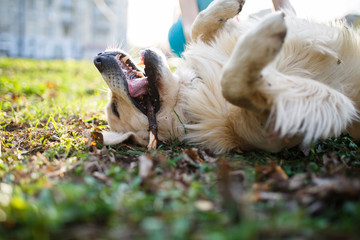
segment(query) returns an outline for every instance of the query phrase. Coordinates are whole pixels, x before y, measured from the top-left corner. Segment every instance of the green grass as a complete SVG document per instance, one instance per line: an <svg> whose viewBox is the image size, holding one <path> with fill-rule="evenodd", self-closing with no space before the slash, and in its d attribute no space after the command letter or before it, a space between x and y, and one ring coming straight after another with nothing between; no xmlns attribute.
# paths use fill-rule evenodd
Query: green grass
<svg viewBox="0 0 360 240"><path fill-rule="evenodd" d="M360 215L360 151L357 143L348 136L323 141L312 147L307 157L297 149L285 150L278 154L271 154L260 151L245 153L233 153L217 156L206 150L194 149L177 140L161 144L157 151L149 153L144 148L128 144L106 147L97 144L90 146L87 132L106 130L107 126L103 112L107 97L105 85L91 63L70 61L46 61L0 58L0 220L0 239L207 239L358 239ZM141 177L142 161L150 161L154 165Z"/></svg>

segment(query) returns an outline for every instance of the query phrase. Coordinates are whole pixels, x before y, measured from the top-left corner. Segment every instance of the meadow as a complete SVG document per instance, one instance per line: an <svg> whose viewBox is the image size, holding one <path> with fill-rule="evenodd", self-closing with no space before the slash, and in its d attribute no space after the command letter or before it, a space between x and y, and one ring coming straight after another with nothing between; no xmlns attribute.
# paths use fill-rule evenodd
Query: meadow
<svg viewBox="0 0 360 240"><path fill-rule="evenodd" d="M176 139L159 144L157 151L148 152L145 148L128 143L111 146L102 146L99 132L108 130L104 113L107 97L106 85L91 62L81 61L39 60L0 58L0 240L13 239L200 239L208 240L235 239L360 239L360 144L347 135L324 140L312 145L307 156L296 147L273 155L264 151L237 152L221 155L212 154L211 149L197 149Z"/></svg>

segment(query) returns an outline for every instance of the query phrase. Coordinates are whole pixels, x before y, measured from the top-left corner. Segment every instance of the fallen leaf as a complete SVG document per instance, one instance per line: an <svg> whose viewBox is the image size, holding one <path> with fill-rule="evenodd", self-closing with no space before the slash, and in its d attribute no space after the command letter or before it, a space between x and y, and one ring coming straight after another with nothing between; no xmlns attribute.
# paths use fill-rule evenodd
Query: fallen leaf
<svg viewBox="0 0 360 240"><path fill-rule="evenodd" d="M256 179L257 182L263 181L267 179L272 179L276 181L283 181L288 180L288 177L284 170L279 166L277 165L276 161L271 160L270 163L270 165L259 165L255 166L254 170L257 175L258 175Z"/></svg>
<svg viewBox="0 0 360 240"><path fill-rule="evenodd" d="M141 155L139 158L139 176L142 178L146 178L150 175L152 167L153 167L153 163L152 159L149 158L148 155Z"/></svg>
<svg viewBox="0 0 360 240"><path fill-rule="evenodd" d="M193 161L201 163L205 162L204 161L199 155L198 150L197 148L190 148L192 149L188 149L184 150L184 154L185 154L190 157Z"/></svg>
<svg viewBox="0 0 360 240"><path fill-rule="evenodd" d="M213 210L214 206L214 205L211 201L205 200L197 200L195 203L195 207L201 211L209 211Z"/></svg>
<svg viewBox="0 0 360 240"><path fill-rule="evenodd" d="M100 132L95 131L91 132L91 144L92 146L94 140L95 141L95 145L96 147L96 142L102 145L104 145L104 143L103 136L101 132Z"/></svg>

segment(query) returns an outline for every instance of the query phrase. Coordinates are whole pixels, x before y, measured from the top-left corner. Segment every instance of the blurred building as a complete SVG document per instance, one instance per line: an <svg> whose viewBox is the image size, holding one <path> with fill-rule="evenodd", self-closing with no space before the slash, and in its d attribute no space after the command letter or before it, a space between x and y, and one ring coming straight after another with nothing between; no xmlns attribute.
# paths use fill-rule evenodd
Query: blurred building
<svg viewBox="0 0 360 240"><path fill-rule="evenodd" d="M110 45L120 45L126 49L126 37L127 15L128 0L0 0L0 56L51 59L60 59L73 58L75 59L90 58Z"/></svg>

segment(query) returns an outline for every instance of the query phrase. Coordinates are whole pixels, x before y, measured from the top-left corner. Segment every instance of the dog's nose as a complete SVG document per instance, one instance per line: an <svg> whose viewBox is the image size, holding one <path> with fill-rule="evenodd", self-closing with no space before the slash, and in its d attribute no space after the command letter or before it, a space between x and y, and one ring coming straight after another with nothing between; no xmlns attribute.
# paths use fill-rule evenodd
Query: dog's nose
<svg viewBox="0 0 360 240"><path fill-rule="evenodd" d="M95 57L94 60L94 64L99 71L102 72L103 68L103 56L99 55Z"/></svg>

